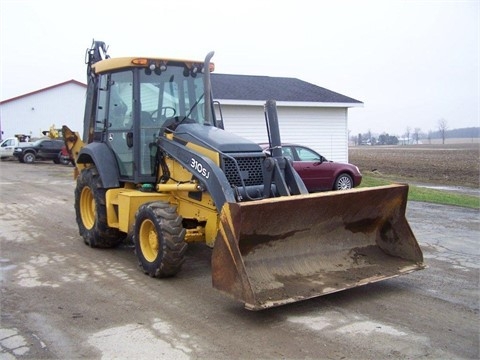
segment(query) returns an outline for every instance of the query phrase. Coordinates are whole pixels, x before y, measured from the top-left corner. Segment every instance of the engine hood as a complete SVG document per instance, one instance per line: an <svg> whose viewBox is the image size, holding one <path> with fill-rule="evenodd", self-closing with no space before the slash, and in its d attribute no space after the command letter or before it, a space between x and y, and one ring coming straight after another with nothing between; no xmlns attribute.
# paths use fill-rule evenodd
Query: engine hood
<svg viewBox="0 0 480 360"><path fill-rule="evenodd" d="M262 148L254 142L235 134L213 126L194 124L181 124L175 129L174 138L176 141L189 142L194 143L200 146L211 148L213 150L217 150L223 153L256 152L262 153Z"/></svg>

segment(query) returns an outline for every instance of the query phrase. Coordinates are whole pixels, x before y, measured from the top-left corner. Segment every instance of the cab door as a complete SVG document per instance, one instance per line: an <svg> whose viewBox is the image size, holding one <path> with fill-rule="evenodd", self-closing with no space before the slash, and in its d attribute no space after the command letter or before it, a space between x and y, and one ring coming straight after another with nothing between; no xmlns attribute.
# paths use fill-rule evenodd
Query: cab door
<svg viewBox="0 0 480 360"><path fill-rule="evenodd" d="M109 80L107 107L105 116L106 140L107 145L111 148L116 158L121 179L133 179L134 173L133 118L134 111L133 106L133 81L132 70L111 74Z"/></svg>
<svg viewBox="0 0 480 360"><path fill-rule="evenodd" d="M39 146L37 150L37 157L46 159L53 158L52 154L54 150L54 144L53 140L44 140ZM58 154L58 150L56 153Z"/></svg>
<svg viewBox="0 0 480 360"><path fill-rule="evenodd" d="M16 143L15 139L7 139L1 143L0 150L0 158L8 157L13 156L13 153Z"/></svg>

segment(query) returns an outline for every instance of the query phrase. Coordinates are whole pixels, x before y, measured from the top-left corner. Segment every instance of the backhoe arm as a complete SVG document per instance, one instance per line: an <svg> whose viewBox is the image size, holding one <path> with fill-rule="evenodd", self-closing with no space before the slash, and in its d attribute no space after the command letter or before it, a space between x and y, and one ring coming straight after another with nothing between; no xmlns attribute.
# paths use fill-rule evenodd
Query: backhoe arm
<svg viewBox="0 0 480 360"><path fill-rule="evenodd" d="M83 141L82 141L78 132L74 132L67 126L63 124L62 130L64 142L68 152L75 162L74 179L76 179L81 169L85 168L85 164L79 164L77 161L78 156L81 149L84 145Z"/></svg>

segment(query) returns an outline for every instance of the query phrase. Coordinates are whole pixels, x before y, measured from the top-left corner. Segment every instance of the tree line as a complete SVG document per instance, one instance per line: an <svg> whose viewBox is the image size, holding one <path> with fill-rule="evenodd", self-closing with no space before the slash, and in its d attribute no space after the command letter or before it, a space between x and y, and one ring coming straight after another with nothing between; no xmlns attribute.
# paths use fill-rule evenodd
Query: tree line
<svg viewBox="0 0 480 360"><path fill-rule="evenodd" d="M424 132L419 128L413 128L407 126L403 135L401 136L395 135L391 135L385 132L381 134L373 134L370 130L366 133L350 136L350 141L354 142L355 145L388 145L411 144L417 144L426 140L430 142L433 139L442 139L442 143L445 143L445 138L480 138L480 127L469 127L449 130L447 121L444 119L439 119L437 130L429 130L428 132Z"/></svg>

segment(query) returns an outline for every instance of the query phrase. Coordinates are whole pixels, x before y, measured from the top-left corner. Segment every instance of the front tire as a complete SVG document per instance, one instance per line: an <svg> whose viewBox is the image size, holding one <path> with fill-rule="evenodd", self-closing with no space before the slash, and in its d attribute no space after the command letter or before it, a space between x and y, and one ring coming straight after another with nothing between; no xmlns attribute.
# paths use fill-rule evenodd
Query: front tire
<svg viewBox="0 0 480 360"><path fill-rule="evenodd" d="M70 160L67 157L61 156L59 158L59 163L61 163L63 165L68 165L70 164Z"/></svg>
<svg viewBox="0 0 480 360"><path fill-rule="evenodd" d="M22 158L23 162L22 160L23 163L31 164L35 162L35 154L31 152L28 152L24 154Z"/></svg>
<svg viewBox="0 0 480 360"><path fill-rule="evenodd" d="M334 190L345 190L353 188L353 181L350 175L349 175L345 173L340 175L339 175L336 180L334 186Z"/></svg>
<svg viewBox="0 0 480 360"><path fill-rule="evenodd" d="M118 229L109 227L107 223L106 205L105 198L106 189L104 188L97 170L94 166L82 171L77 180L77 185L75 191L75 202L76 220L79 228L79 232L86 244L92 247L105 248L110 248L116 246L123 240Z"/></svg>
<svg viewBox="0 0 480 360"><path fill-rule="evenodd" d="M147 274L152 277L158 277L160 278L173 276L179 272L184 261L187 245L184 239L186 232L182 225L182 218L176 212L176 208L167 203L158 201L144 204L137 211L134 230L134 238L135 250L139 263L140 268Z"/></svg>

